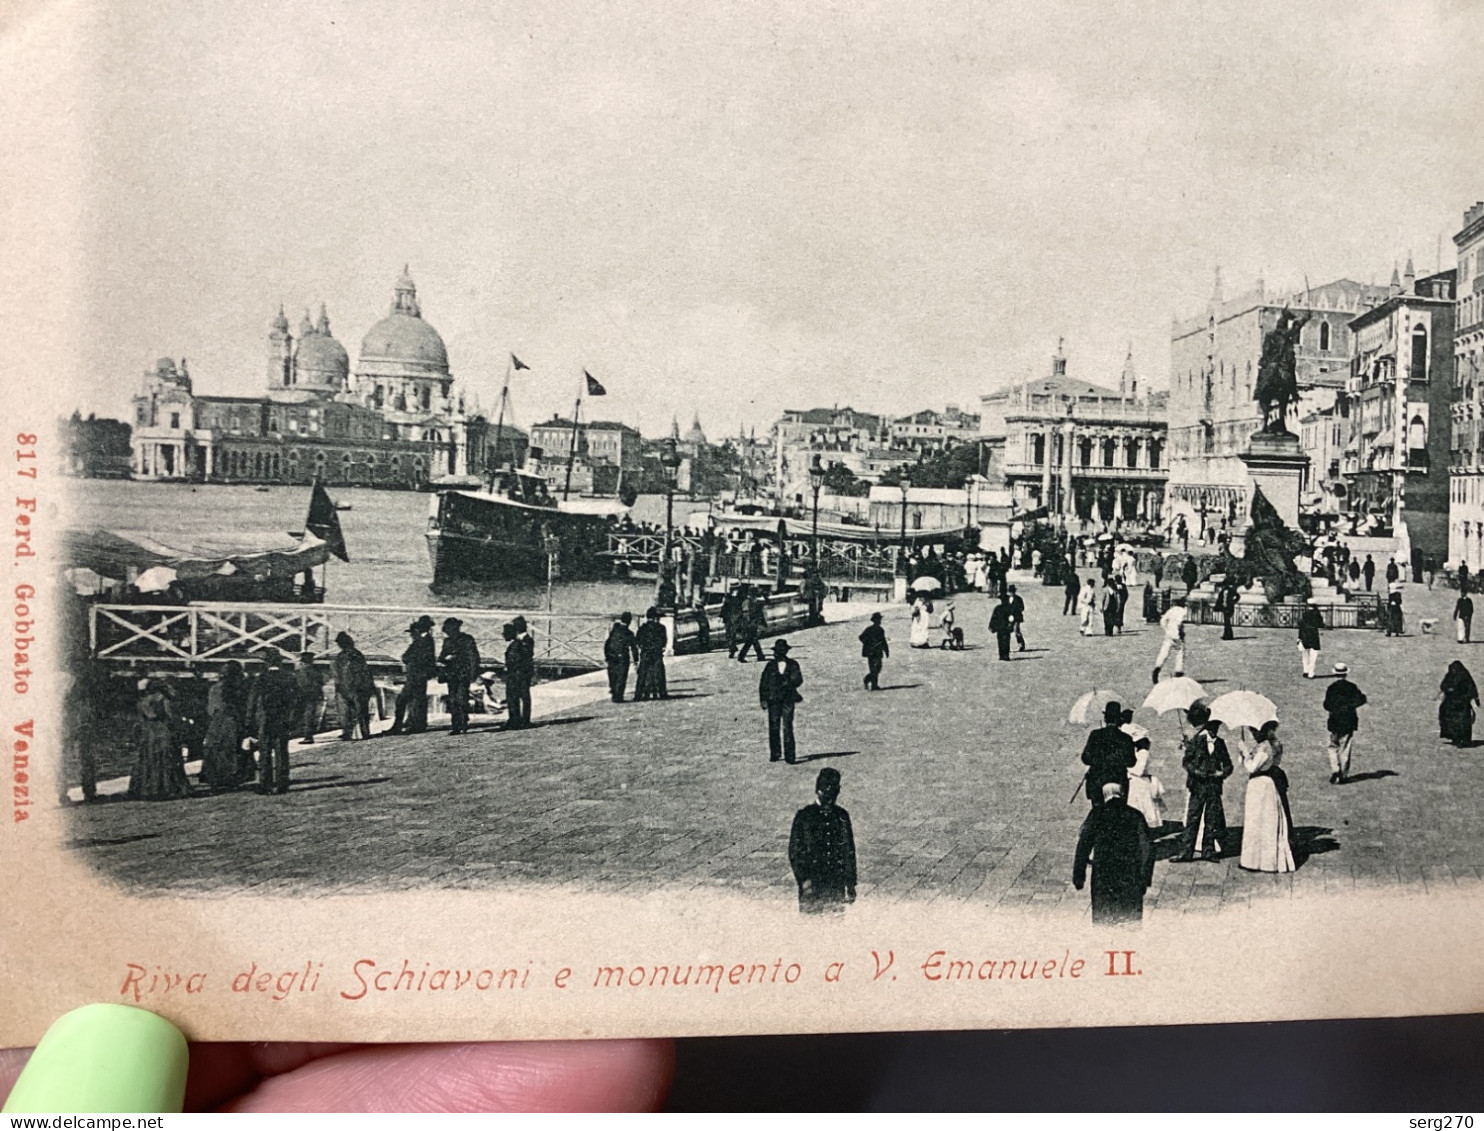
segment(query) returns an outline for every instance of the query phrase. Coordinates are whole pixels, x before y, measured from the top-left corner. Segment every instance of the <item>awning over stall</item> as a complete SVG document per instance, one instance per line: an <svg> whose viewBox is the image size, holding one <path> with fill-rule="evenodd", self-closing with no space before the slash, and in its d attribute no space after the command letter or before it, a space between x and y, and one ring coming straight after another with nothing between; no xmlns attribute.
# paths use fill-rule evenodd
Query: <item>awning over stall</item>
<svg viewBox="0 0 1484 1131"><path fill-rule="evenodd" d="M214 536L91 528L69 530L65 536L65 563L68 568L86 568L103 577L126 580L157 567L168 567L182 580L240 572L256 577L290 577L325 562L330 554L326 543L312 534L301 535L242 532Z"/></svg>

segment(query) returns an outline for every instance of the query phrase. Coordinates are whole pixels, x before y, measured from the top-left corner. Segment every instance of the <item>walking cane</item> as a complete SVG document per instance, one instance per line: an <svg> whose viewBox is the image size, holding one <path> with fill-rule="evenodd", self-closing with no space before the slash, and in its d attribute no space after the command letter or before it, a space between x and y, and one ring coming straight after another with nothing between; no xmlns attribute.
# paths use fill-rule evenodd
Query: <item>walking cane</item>
<svg viewBox="0 0 1484 1131"><path fill-rule="evenodd" d="M1079 793L1083 792L1083 787L1087 779L1088 770L1084 770L1084 772L1076 786L1073 793L1069 799L1068 804L1074 803Z"/></svg>

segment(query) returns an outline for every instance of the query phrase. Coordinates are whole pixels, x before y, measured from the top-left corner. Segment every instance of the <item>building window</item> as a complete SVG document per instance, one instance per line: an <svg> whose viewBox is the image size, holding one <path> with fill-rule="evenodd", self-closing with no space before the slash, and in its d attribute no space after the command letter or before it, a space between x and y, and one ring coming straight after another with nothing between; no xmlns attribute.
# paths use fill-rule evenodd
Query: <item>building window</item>
<svg viewBox="0 0 1484 1131"><path fill-rule="evenodd" d="M180 415L177 411L170 414L170 429L180 429Z"/></svg>
<svg viewBox="0 0 1484 1131"><path fill-rule="evenodd" d="M1414 381L1425 381L1427 377L1427 367L1428 337L1426 328L1419 324L1412 333L1411 350L1411 364L1409 378Z"/></svg>
<svg viewBox="0 0 1484 1131"><path fill-rule="evenodd" d="M1151 469L1159 469L1160 465L1162 443L1156 439L1149 442L1149 465Z"/></svg>
<svg viewBox="0 0 1484 1131"><path fill-rule="evenodd" d="M1319 350L1328 352L1331 348L1331 329L1330 324L1326 321L1322 321L1319 325Z"/></svg>

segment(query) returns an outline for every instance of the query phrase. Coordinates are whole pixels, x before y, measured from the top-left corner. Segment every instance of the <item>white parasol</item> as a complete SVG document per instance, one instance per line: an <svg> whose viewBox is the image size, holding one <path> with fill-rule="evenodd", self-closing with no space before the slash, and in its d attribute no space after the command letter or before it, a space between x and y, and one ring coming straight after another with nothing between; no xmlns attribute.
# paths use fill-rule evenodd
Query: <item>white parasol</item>
<svg viewBox="0 0 1484 1131"><path fill-rule="evenodd" d="M926 591L935 591L942 588L942 584L938 579L925 575L910 583L909 589L921 592Z"/></svg>
<svg viewBox="0 0 1484 1131"><path fill-rule="evenodd" d="M1122 698L1117 692L1106 689L1097 689L1085 693L1076 700L1069 711L1067 722L1072 725L1101 726L1104 722L1103 711L1108 702L1122 702Z"/></svg>
<svg viewBox="0 0 1484 1131"><path fill-rule="evenodd" d="M1276 721L1278 716L1275 704L1264 696L1252 691L1240 690L1223 694L1212 701L1209 708L1211 717L1232 728L1245 727L1257 730L1268 722Z"/></svg>
<svg viewBox="0 0 1484 1131"><path fill-rule="evenodd" d="M1144 708L1153 709L1161 715L1173 710L1185 711L1206 693L1200 682L1185 676L1178 676L1156 684L1140 706Z"/></svg>
<svg viewBox="0 0 1484 1131"><path fill-rule="evenodd" d="M162 565L149 568L138 575L135 583L138 590L142 593L166 592L171 584L177 581L177 571L171 567Z"/></svg>

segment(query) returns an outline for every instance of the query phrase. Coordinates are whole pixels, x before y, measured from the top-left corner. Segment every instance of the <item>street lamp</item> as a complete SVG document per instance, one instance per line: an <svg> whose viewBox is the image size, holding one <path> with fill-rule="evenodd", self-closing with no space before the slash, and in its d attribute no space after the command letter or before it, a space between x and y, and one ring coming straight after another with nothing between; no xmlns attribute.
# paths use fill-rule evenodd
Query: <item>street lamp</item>
<svg viewBox="0 0 1484 1131"><path fill-rule="evenodd" d="M904 572L906 564L907 552L906 533L908 496L912 485L910 477L903 475L899 482L902 499L901 514L901 527L900 550Z"/></svg>
<svg viewBox="0 0 1484 1131"><path fill-rule="evenodd" d="M819 454L814 454L809 470L809 474L813 496L812 540L812 555L814 572L818 575L820 566L819 557L818 529L819 525L819 498L824 479L825 471L821 464Z"/></svg>
<svg viewBox="0 0 1484 1131"><path fill-rule="evenodd" d="M672 545L673 529L673 497L678 478L678 472L681 462L675 439L671 437L665 441L660 459L666 482L666 531L660 572L662 581L665 568L669 565Z"/></svg>

